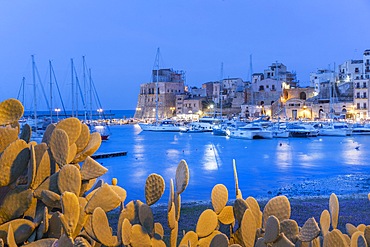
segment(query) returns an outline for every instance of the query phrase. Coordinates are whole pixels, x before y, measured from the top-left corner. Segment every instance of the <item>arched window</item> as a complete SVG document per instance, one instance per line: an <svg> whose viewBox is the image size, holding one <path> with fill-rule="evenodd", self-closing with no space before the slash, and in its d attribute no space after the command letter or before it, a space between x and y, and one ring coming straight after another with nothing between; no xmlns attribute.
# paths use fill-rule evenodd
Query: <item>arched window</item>
<svg viewBox="0 0 370 247"><path fill-rule="evenodd" d="M302 100L306 100L306 93L305 92L301 92L300 95L300 99Z"/></svg>

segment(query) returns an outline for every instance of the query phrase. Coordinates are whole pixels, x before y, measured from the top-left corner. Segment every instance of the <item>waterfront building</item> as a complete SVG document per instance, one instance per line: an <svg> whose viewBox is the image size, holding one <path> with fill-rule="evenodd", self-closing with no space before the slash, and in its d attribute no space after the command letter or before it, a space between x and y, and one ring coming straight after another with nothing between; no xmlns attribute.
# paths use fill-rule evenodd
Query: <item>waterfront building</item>
<svg viewBox="0 0 370 247"><path fill-rule="evenodd" d="M175 71L172 69L159 69L157 73L157 69L152 71L152 82L146 83L140 85L140 93L139 93L137 105L134 118L147 119L155 119L156 109L158 110L157 114L160 119L172 117L175 112L176 108L176 95L185 94L184 80L185 81L185 71Z"/></svg>
<svg viewBox="0 0 370 247"><path fill-rule="evenodd" d="M370 50L365 50L363 54L363 59L359 60L349 60L344 62L343 64L339 65L339 74L338 76L340 85L350 85L345 87L352 89L352 94L353 104L351 107L350 116L357 120L363 120L369 118L369 98L370 68ZM340 94L343 95L343 93Z"/></svg>

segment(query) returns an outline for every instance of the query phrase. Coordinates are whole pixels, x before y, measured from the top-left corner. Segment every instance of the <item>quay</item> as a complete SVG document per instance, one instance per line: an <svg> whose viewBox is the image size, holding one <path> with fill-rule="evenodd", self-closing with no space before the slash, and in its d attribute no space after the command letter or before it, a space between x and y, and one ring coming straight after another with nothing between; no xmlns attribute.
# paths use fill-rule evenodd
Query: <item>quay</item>
<svg viewBox="0 0 370 247"><path fill-rule="evenodd" d="M96 159L108 158L122 156L126 156L127 154L127 152L125 151L120 151L116 152L102 153L98 153L91 156L91 158Z"/></svg>

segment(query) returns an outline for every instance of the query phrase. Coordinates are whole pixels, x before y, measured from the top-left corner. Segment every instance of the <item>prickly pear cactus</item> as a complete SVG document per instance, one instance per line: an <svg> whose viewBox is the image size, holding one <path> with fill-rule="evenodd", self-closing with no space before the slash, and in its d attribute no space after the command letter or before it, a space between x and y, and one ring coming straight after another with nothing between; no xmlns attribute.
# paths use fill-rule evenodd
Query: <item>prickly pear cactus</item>
<svg viewBox="0 0 370 247"><path fill-rule="evenodd" d="M137 199L124 204L128 192L118 185L117 179L112 179L112 185L98 179L108 170L90 157L100 148L101 140L99 133L90 134L88 126L82 123L76 118L68 118L47 127L41 143L32 142L32 130L28 124L21 128L18 122L24 111L21 103L14 98L0 102L0 246L18 246L26 244L31 247L48 246L164 246L195 246L235 247L240 246L322 246L358 246L365 247L370 245L370 226L363 224L357 226L347 223L346 228L348 236L337 229L339 217L339 200L334 193L330 197L328 210L322 211L319 225L312 216L300 228L295 220L290 219L291 213L290 203L287 197L281 196L271 198L262 211L256 199L251 196L244 200L239 185L235 159L233 162L233 174L235 182L235 198L230 199L228 189L222 184L216 184L211 193L212 208L202 212L193 230L179 234L179 224L181 212L181 195L186 189L189 183L189 169L185 159L179 162L173 179L169 181L169 193L167 219L169 231L166 233L161 223L156 222L151 207L164 195L165 183L161 175L153 173L148 176L145 186L145 204ZM119 215L117 229L112 229L106 214L119 207Z"/></svg>

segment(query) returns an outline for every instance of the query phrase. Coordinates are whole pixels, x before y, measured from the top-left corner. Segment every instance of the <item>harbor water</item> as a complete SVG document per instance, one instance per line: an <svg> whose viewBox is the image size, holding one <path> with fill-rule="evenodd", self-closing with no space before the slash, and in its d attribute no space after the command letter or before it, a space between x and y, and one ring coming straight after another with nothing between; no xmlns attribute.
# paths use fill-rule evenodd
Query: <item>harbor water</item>
<svg viewBox="0 0 370 247"><path fill-rule="evenodd" d="M170 179L175 179L176 167L183 158L189 166L190 178L189 184L182 196L182 201L209 201L213 186L220 183L224 184L229 190L229 199L235 198L235 187L232 162L235 158L239 181L239 185L244 197L253 196L257 198L268 198L282 194L289 197L300 196L322 196L329 197L333 192L339 195L366 194L370 192L370 136L364 136L295 138L260 140L248 140L234 139L221 136L214 136L210 133L147 132L142 131L138 125L110 126L111 136L108 141L103 142L97 153L128 151L126 156L98 159L98 161L110 170L102 178L108 183L114 177L118 179L118 184L127 190L126 202L135 199L145 201L144 187L147 176L154 172L164 177L166 185L166 192L159 202L167 203Z"/></svg>

